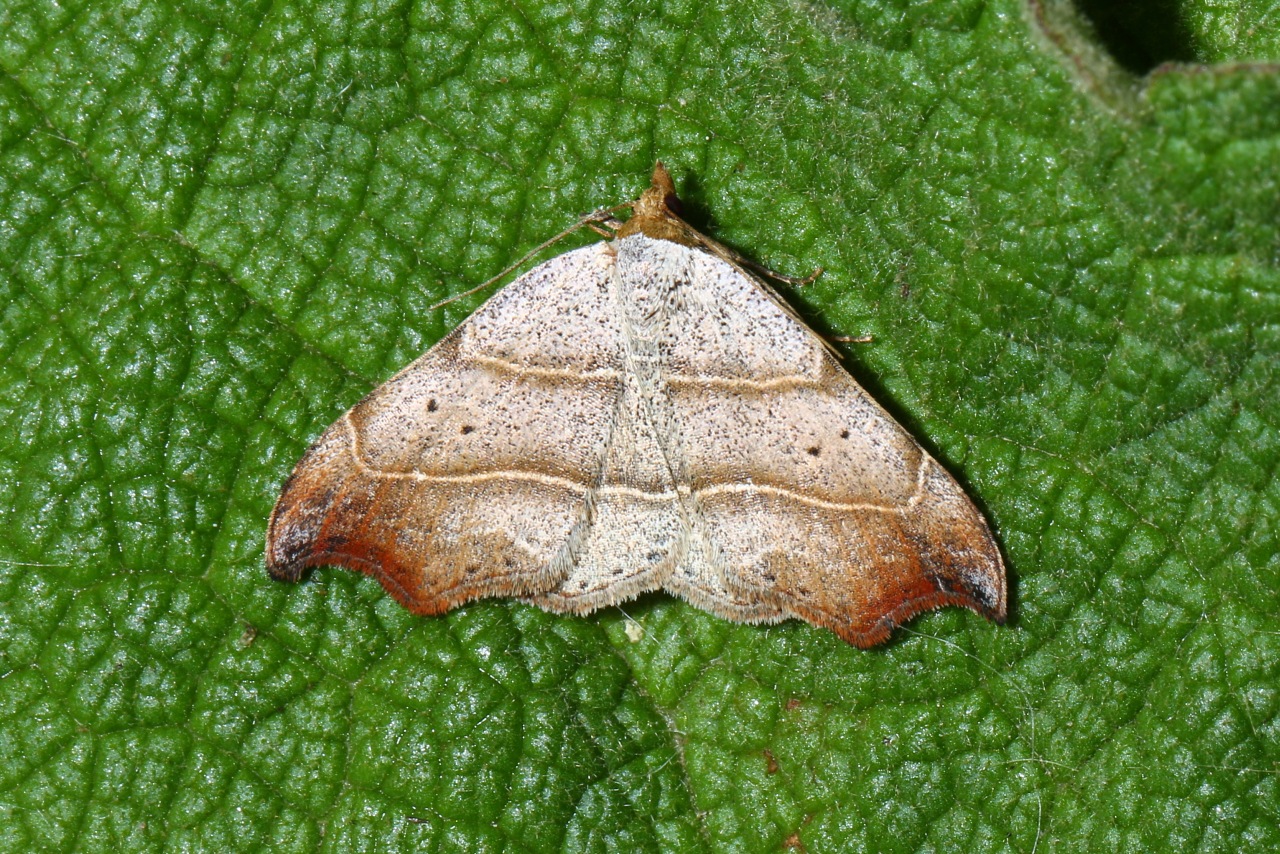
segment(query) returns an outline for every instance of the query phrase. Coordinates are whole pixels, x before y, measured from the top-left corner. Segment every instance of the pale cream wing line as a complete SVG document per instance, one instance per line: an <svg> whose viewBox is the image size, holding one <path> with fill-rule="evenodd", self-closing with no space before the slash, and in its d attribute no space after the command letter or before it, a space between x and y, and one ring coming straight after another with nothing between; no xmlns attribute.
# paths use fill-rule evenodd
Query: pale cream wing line
<svg viewBox="0 0 1280 854"><path fill-rule="evenodd" d="M666 378L665 383L669 386L691 386L751 391L765 391L792 390L802 388L821 388L815 382L800 376L791 376L777 377L767 380L757 380L709 375L683 375Z"/></svg>
<svg viewBox="0 0 1280 854"><path fill-rule="evenodd" d="M866 510L904 515L917 505L921 498L926 470L925 461L924 457L917 469L916 483L914 493L905 502L888 506L871 503L847 503L826 501L801 494L784 488L757 484L719 484L698 490L694 494L699 496L738 493L774 495L791 499L799 503L817 508L838 511Z"/></svg>
<svg viewBox="0 0 1280 854"><path fill-rule="evenodd" d="M515 365L506 360L491 356L474 355L470 357L476 364L481 364L496 371L524 376L575 381L598 379L618 379L622 374L611 369L601 369L583 372L566 369L549 368Z"/></svg>
<svg viewBox="0 0 1280 854"><path fill-rule="evenodd" d="M789 390L795 388L816 387L815 383L801 376L777 377L761 381L744 378L733 378L710 375L685 375L666 379L667 385L690 385L725 388L731 390L739 389L755 391ZM618 379L621 373L608 369L586 372L580 372L564 369L540 368L514 365L503 359L487 356L472 356L473 361L501 372L552 379L576 380L593 379Z"/></svg>
<svg viewBox="0 0 1280 854"><path fill-rule="evenodd" d="M391 479L408 479L434 483L469 484L508 480L545 484L576 492L585 496L590 492L625 496L657 503L671 500L679 496L680 490L668 490L656 493L619 485L590 487L573 480L532 472L510 470L467 475L432 475L420 472L387 472L375 469L366 462L359 448L360 438L347 413L341 419L350 437L350 449L354 463L361 472L372 477ZM779 487L757 484L719 484L691 492L695 496L735 493L770 494L788 498L802 504L830 510L863 510L902 514L918 503L922 490L926 469L923 458L917 472L915 492L905 505L885 505L863 502L846 503L825 501Z"/></svg>

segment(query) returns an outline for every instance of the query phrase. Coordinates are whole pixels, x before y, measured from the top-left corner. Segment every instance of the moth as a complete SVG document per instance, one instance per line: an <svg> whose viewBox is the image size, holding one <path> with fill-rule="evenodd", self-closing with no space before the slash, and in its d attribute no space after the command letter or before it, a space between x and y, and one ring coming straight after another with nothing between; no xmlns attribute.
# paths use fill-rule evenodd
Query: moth
<svg viewBox="0 0 1280 854"><path fill-rule="evenodd" d="M307 567L338 564L370 575L409 610L436 615L479 597L511 596L555 613L584 614L660 589L734 622L766 623L799 617L863 648L885 641L896 626L923 611L950 605L965 607L1000 624L1006 616L1006 578L1000 551L984 518L950 475L855 382L820 338L735 254L682 221L672 179L661 163L611 240L569 251L533 268L499 291L437 345L364 398L319 437L289 476L271 516L266 541L266 567L276 580L299 581Z"/></svg>

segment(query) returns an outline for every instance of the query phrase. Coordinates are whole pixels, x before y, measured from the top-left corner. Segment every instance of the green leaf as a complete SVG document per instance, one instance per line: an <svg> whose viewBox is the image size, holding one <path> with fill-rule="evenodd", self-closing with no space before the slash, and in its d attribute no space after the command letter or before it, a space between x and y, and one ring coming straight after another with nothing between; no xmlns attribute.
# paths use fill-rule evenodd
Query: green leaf
<svg viewBox="0 0 1280 854"><path fill-rule="evenodd" d="M4 0L0 15L0 850L808 850L1268 850L1280 847L1280 238L1280 91L1274 2L1183 4L1182 45L1143 45L1131 52L1223 63L1166 65L1137 78L1098 46L1124 40L1059 0L709 4L379 4L47 3ZM863 653L808 625L736 626L660 595L588 618L556 617L506 601L479 602L441 618L412 618L368 579L330 568L299 587L271 583L262 566L263 531L277 490L298 456L331 420L462 319L481 297L429 311L436 300L481 282L588 210L634 198L657 157L671 165L697 225L775 269L826 274L788 298L821 332L875 336L846 350L851 371L964 481L994 523L1013 573L1013 620L1000 629L955 608L915 620L886 647Z"/></svg>

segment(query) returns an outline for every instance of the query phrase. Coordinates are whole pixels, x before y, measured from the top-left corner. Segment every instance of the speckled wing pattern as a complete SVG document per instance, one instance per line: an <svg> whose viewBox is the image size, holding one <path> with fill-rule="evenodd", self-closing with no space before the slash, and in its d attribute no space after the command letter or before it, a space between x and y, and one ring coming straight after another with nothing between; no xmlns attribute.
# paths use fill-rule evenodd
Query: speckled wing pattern
<svg viewBox="0 0 1280 854"><path fill-rule="evenodd" d="M952 478L844 371L820 340L740 266L708 249L634 229L613 241L571 251L538 266L502 290L438 345L373 392L327 430L301 460L285 486L268 529L267 562L273 577L297 581L306 567L334 563L366 572L417 614L437 614L480 596L514 596L558 613L586 613L660 588L728 619L764 623L795 617L830 628L851 643L866 647L886 639L894 626L923 610L959 604L1000 622L1005 615L1005 579L999 551L983 518Z"/></svg>

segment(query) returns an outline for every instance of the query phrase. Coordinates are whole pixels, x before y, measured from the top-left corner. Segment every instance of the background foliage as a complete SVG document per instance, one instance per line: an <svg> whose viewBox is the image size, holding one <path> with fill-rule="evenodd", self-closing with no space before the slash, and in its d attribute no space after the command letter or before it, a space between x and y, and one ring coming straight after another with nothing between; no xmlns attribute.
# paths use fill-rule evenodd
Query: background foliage
<svg viewBox="0 0 1280 854"><path fill-rule="evenodd" d="M1276 850L1280 760L1280 485L1280 89L1275 2L1128 4L1138 23L1052 0L847 0L831 4L564 2L31 2L0 0L0 850L364 850ZM586 210L635 197L656 157L670 163L699 226L777 269L828 273L791 299L820 331L875 337L848 349L849 368L965 482L993 520L1014 576L1012 622L1000 630L955 609L916 620L884 648L862 653L809 626L737 627L660 596L587 619L559 618L507 602L481 602L439 619L410 618L371 581L328 569L301 587L270 584L262 567L263 529L278 487L301 451L335 416L467 315L478 299L428 312L437 299L482 281Z"/></svg>

